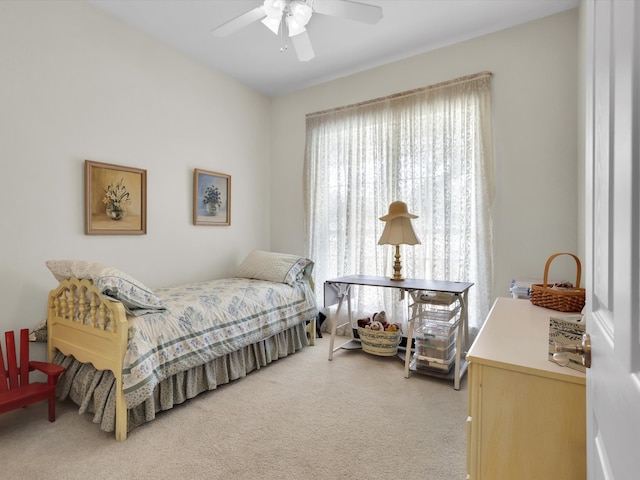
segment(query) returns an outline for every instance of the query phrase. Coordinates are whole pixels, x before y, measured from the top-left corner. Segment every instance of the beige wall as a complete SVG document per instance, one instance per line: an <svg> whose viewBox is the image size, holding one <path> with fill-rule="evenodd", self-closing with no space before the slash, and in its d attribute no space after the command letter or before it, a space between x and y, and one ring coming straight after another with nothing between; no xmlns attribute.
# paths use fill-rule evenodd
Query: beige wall
<svg viewBox="0 0 640 480"><path fill-rule="evenodd" d="M375 69L276 98L272 110L271 191L271 243L274 250L304 252L303 203L295 200L303 198L303 166L305 135L305 114L382 96L486 70L493 72L493 83L496 190L494 213L494 296L507 295L512 277L541 278L547 258L557 251L575 252L578 247L578 183L577 110L578 9L443 48ZM563 258L552 263L556 273L575 280L575 265Z"/></svg>
<svg viewBox="0 0 640 480"><path fill-rule="evenodd" d="M0 330L33 326L45 318L47 292L58 284L43 263L49 259L77 258L107 263L122 269L150 286L166 285L228 275L252 248L268 248L269 236L269 99L157 42L84 2L4 1L0 3L0 258ZM84 236L84 194L83 167L85 159L147 169L148 234L143 236ZM193 171L194 167L232 175L231 227L192 225Z"/></svg>
<svg viewBox="0 0 640 480"><path fill-rule="evenodd" d="M57 284L44 265L47 259L78 258L113 264L153 287L228 275L252 247L304 254L302 170L306 113L373 98L484 70L493 71L497 187L495 211L495 294L505 295L512 275L539 276L550 252L576 249L578 244L576 123L577 11L565 13L271 100L153 40L83 2L0 2L0 175L2 179L0 227L0 330L32 326L45 318L47 292ZM148 170L148 233L144 236L84 236L83 164L86 159ZM192 177L194 167L232 175L232 225L228 227L192 226Z"/></svg>

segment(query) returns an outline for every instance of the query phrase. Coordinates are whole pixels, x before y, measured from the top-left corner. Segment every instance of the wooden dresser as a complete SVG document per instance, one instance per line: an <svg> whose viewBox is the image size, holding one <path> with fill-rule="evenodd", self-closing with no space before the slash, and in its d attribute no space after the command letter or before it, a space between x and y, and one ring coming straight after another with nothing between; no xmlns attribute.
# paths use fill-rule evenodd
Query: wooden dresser
<svg viewBox="0 0 640 480"><path fill-rule="evenodd" d="M554 478L566 480L586 480L586 443L585 374L553 363L548 360L548 334L549 316L561 313L532 305L527 299L499 298L495 302L487 319L467 355L469 363L469 413L467 431L467 478L474 480L546 480Z"/></svg>

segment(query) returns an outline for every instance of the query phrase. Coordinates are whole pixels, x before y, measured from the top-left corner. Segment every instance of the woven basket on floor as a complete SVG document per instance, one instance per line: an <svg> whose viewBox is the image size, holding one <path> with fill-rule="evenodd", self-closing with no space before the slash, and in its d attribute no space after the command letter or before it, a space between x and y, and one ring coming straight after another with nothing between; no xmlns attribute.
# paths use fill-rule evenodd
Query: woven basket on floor
<svg viewBox="0 0 640 480"><path fill-rule="evenodd" d="M362 349L366 352L374 355L383 356L392 356L396 355L402 334L400 331L391 332L387 331L374 330L367 328L358 327L358 336L360 337Z"/></svg>
<svg viewBox="0 0 640 480"><path fill-rule="evenodd" d="M547 260L544 271L543 284L531 284L530 298L531 304L563 312L579 312L584 308L586 292L584 288L580 288L581 269L581 265L580 261L576 255L569 253L556 253ZM548 283L548 272L552 260L561 255L569 255L574 258L577 266L577 275L574 288L566 289L553 288Z"/></svg>

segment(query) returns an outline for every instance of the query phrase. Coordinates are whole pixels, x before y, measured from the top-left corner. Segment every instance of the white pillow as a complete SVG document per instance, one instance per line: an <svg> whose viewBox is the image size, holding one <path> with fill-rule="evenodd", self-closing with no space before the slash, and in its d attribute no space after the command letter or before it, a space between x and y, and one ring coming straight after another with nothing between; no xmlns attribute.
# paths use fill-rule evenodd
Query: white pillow
<svg viewBox="0 0 640 480"><path fill-rule="evenodd" d="M164 310L165 306L152 290L129 275L115 268L102 264L79 260L51 260L44 262L57 280L61 281L73 277L81 279L90 279L102 294L122 302L125 308L133 313L142 314L141 310Z"/></svg>
<svg viewBox="0 0 640 480"><path fill-rule="evenodd" d="M314 265L312 261L306 258L294 255L254 250L245 259L237 269L234 275L236 277L255 279L288 284L292 285L296 282L305 279L309 279Z"/></svg>

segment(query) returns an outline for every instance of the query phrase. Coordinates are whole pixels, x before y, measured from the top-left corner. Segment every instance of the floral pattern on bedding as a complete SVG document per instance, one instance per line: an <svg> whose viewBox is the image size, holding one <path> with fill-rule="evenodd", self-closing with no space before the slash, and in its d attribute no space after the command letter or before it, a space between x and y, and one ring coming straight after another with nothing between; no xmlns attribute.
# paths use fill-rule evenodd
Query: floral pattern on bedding
<svg viewBox="0 0 640 480"><path fill-rule="evenodd" d="M138 405L151 395L156 385L168 377L272 336L300 323L315 318L317 311L314 293L307 282L297 282L293 285L241 278L228 278L218 280L154 289L155 293L163 302L167 310L160 313L151 313L130 319L128 351L125 355L123 373L123 388L128 409Z"/></svg>

